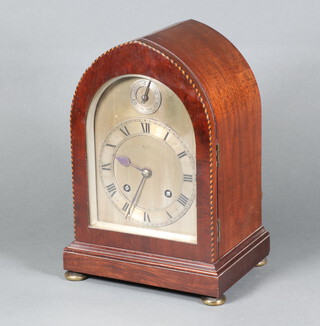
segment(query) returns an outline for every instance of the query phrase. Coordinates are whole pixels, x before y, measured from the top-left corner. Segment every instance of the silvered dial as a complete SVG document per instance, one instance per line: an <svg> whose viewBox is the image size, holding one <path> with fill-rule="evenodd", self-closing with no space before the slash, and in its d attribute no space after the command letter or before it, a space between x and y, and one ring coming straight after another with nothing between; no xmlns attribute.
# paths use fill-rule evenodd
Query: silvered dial
<svg viewBox="0 0 320 326"><path fill-rule="evenodd" d="M196 175L194 158L184 141L175 131L168 126L156 120L144 118L137 118L124 121L113 128L108 134L102 145L99 160L99 171L101 183L106 194L125 220L153 227L158 227L172 224L184 216L191 206L195 196L196 186L195 174Z"/></svg>
<svg viewBox="0 0 320 326"><path fill-rule="evenodd" d="M130 93L130 98L131 102L136 110L141 113L146 114L151 114L155 112L159 109L161 102L161 94L158 88L154 82L149 79L139 79L133 83Z"/></svg>

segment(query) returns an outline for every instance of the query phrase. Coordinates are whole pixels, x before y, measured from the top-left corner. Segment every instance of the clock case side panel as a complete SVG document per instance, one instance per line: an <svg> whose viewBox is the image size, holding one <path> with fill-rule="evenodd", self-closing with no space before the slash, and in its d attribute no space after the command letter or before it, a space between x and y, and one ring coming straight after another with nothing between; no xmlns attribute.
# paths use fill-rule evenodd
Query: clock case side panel
<svg viewBox="0 0 320 326"><path fill-rule="evenodd" d="M220 34L208 26L194 20L189 20L175 25L168 29L147 36L142 40L151 44L157 44L175 53L193 71L202 87L208 103L214 117L218 155L217 184L218 189L217 210L220 232L217 259L226 255L240 243L260 229L268 235L262 226L261 213L261 202L262 198L261 183L261 107L259 91L255 78L247 62L233 44ZM263 259L269 252L269 235L266 240L267 244L255 260Z"/></svg>
<svg viewBox="0 0 320 326"><path fill-rule="evenodd" d="M214 233L216 232L212 217L215 213L210 203L216 195L209 191L214 188L210 184L215 184L215 167L211 159L215 156L214 148L210 153L210 142L215 143L214 134L210 132L208 125L209 121L197 91L196 85L193 81L192 74L187 67L180 66L173 58L155 48L138 41L132 41L112 49L99 57L85 73L79 83L73 101L71 115L71 132L73 175L74 208L75 230L75 242L109 247L120 248L137 252L143 252L197 261L212 262L214 258ZM101 86L111 79L126 74L146 75L158 80L172 89L184 104L187 109L194 127L196 142L197 172L197 182L202 186L197 189L198 218L197 227L197 245L116 232L92 228L89 223L88 177L86 143L86 117L91 102L95 94ZM209 178L210 169L213 177Z"/></svg>

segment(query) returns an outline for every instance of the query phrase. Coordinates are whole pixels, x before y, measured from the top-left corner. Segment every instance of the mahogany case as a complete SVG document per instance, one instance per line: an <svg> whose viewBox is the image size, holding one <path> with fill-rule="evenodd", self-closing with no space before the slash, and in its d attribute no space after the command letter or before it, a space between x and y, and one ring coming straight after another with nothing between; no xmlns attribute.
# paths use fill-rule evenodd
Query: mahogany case
<svg viewBox="0 0 320 326"><path fill-rule="evenodd" d="M71 112L71 137L74 207L74 222L75 240L64 249L64 268L71 271L134 282L204 295L218 297L260 261L269 254L269 234L261 224L261 108L259 92L253 73L240 52L222 35L200 22L188 20L147 36L115 47L98 57L82 76L74 95ZM112 78L126 74L142 74L157 79L172 89L182 101L187 109L194 127L196 142L197 174L197 244L184 243L92 228L89 224L88 189L88 176L86 156L86 115L93 96L102 85Z"/></svg>

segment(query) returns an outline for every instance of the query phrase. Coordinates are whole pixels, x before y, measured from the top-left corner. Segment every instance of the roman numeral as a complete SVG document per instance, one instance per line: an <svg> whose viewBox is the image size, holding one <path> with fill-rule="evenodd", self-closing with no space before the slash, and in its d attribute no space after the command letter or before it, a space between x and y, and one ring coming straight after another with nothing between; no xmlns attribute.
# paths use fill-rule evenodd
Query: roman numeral
<svg viewBox="0 0 320 326"><path fill-rule="evenodd" d="M164 140L165 142L169 134L169 132L167 132L164 138Z"/></svg>
<svg viewBox="0 0 320 326"><path fill-rule="evenodd" d="M186 182L193 182L193 176L188 174L184 174L183 177L183 181Z"/></svg>
<svg viewBox="0 0 320 326"><path fill-rule="evenodd" d="M184 151L180 153L179 152L178 156L180 159L185 156L186 156L186 152Z"/></svg>
<svg viewBox="0 0 320 326"><path fill-rule="evenodd" d="M187 203L189 199L185 196L186 195L181 194L180 195L177 201L178 201L181 205L186 206Z"/></svg>
<svg viewBox="0 0 320 326"><path fill-rule="evenodd" d="M127 202L126 202L123 207L122 209L125 213L127 209L128 209L129 205Z"/></svg>
<svg viewBox="0 0 320 326"><path fill-rule="evenodd" d="M116 146L112 144L106 144L106 146L107 146L115 148Z"/></svg>
<svg viewBox="0 0 320 326"><path fill-rule="evenodd" d="M167 211L166 212L166 213L169 217L171 220L173 218L171 214Z"/></svg>
<svg viewBox="0 0 320 326"><path fill-rule="evenodd" d="M129 136L130 134L130 133L125 125L122 129L121 127L120 130L125 136Z"/></svg>
<svg viewBox="0 0 320 326"><path fill-rule="evenodd" d="M112 171L111 170L111 163L107 163L109 164L102 164L102 170Z"/></svg>
<svg viewBox="0 0 320 326"><path fill-rule="evenodd" d="M144 222L148 222L146 221L151 222L149 214L146 212L144 212Z"/></svg>
<svg viewBox="0 0 320 326"><path fill-rule="evenodd" d="M107 189L111 196L112 198L116 192L116 188L114 184L114 183L111 184L106 186Z"/></svg>
<svg viewBox="0 0 320 326"><path fill-rule="evenodd" d="M141 123L142 129L144 134L145 133L150 133L150 123Z"/></svg>

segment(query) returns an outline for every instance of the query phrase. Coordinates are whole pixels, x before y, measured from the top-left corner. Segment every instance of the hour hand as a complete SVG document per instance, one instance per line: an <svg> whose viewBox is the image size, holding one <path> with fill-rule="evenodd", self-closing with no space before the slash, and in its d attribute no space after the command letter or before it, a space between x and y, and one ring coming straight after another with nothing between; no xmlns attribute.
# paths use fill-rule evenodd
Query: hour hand
<svg viewBox="0 0 320 326"><path fill-rule="evenodd" d="M144 171L144 169L139 167L132 163L131 162L129 158L125 156L117 156L116 158L122 166L127 167L131 166L132 167L140 171Z"/></svg>
<svg viewBox="0 0 320 326"><path fill-rule="evenodd" d="M125 156L117 156L116 158L120 163L122 165L126 167L129 167L131 164L131 162L129 158Z"/></svg>

